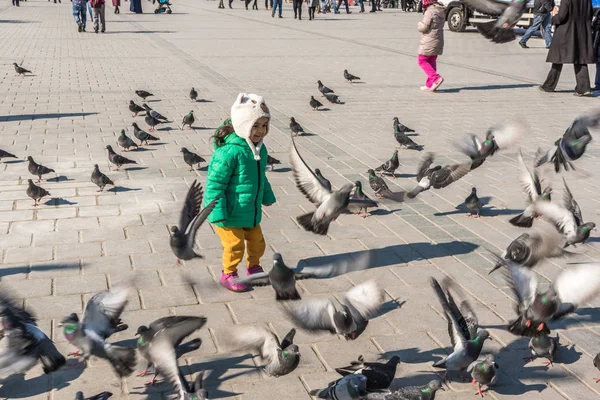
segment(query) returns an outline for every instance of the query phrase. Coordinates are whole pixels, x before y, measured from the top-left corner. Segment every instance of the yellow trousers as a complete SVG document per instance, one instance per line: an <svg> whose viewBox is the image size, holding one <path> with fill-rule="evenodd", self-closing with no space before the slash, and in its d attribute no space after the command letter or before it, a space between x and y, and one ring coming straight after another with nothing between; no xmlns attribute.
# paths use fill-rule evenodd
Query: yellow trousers
<svg viewBox="0 0 600 400"><path fill-rule="evenodd" d="M260 265L260 259L263 255L265 251L266 245L265 240L260 225L253 228L223 228L213 225L219 237L224 248L222 260L223 268L224 273L229 274L236 272L238 264L242 261L246 247L247 249L247 266L251 267L256 265Z"/></svg>

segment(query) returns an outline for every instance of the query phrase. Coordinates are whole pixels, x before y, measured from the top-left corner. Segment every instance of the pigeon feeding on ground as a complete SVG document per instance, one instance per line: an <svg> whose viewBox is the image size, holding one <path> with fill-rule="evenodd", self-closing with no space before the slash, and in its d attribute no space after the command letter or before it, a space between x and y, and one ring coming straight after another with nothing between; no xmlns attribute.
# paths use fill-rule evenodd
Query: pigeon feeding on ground
<svg viewBox="0 0 600 400"><path fill-rule="evenodd" d="M338 191L333 191L327 188L301 157L292 136L292 145L290 153L290 160L296 185L300 192L305 195L307 199L318 208L314 211L297 217L296 219L301 226L306 230L321 235L326 235L328 231L330 223L338 217L348 206L350 194L353 188L353 184L346 184Z"/></svg>
<svg viewBox="0 0 600 400"><path fill-rule="evenodd" d="M108 151L108 157L110 162L117 166L117 172L123 164L137 164L137 162L129 159L114 152L112 146L108 145L107 144L106 148Z"/></svg>
<svg viewBox="0 0 600 400"><path fill-rule="evenodd" d="M498 16L499 19L477 25L477 30L485 37L496 43L507 43L516 39L516 35L513 29L519 21L525 10L528 2L524 0L513 0L510 2L504 2L496 0L465 0L465 3L475 10L484 14L494 16Z"/></svg>
<svg viewBox="0 0 600 400"><path fill-rule="evenodd" d="M4 150L0 149L0 161L4 158L16 158L18 157Z"/></svg>
<svg viewBox="0 0 600 400"><path fill-rule="evenodd" d="M356 374L351 374L340 379L329 383L327 388L312 390L310 394L321 399L336 400L361 400L368 394L366 390L367 379L364 375Z"/></svg>
<svg viewBox="0 0 600 400"><path fill-rule="evenodd" d="M529 342L528 347L531 351L532 356L525 357L524 359L528 361L528 362L533 360L537 357L545 357L548 361L545 366L549 366L553 365L553 362L560 344L559 341L559 337L558 332L555 338L547 335L532 337Z"/></svg>
<svg viewBox="0 0 600 400"><path fill-rule="evenodd" d="M100 393L91 397L87 397L87 399L84 395L83 392L80 391L76 393L76 395L75 400L106 400L110 398L113 394L110 392L105 391L105 392Z"/></svg>
<svg viewBox="0 0 600 400"><path fill-rule="evenodd" d="M133 117L137 117L140 112L145 112L146 110L142 107L138 105L132 100L130 100L129 106L129 110L133 113Z"/></svg>
<svg viewBox="0 0 600 400"><path fill-rule="evenodd" d="M338 96L333 93L324 93L325 98L331 103L334 104L341 104L341 103Z"/></svg>
<svg viewBox="0 0 600 400"><path fill-rule="evenodd" d="M480 210L481 210L483 206L481 201L477 195L477 189L473 186L471 193L465 200L465 204L468 210L468 216L470 217L475 212L475 218L479 218L480 214Z"/></svg>
<svg viewBox="0 0 600 400"><path fill-rule="evenodd" d="M54 344L37 325L37 318L19 305L22 301L16 302L3 290L0 296L0 314L3 318L2 327L4 340L7 341L0 352L0 376L6 377L15 374L24 374L39 362L41 362L45 375L56 371L66 363L64 356L58 351Z"/></svg>
<svg viewBox="0 0 600 400"><path fill-rule="evenodd" d="M143 103L142 106L146 111L148 115L154 118L163 122L168 122L168 119L164 116L158 112L154 110L145 103Z"/></svg>
<svg viewBox="0 0 600 400"><path fill-rule="evenodd" d="M135 121L132 125L132 126L134 130L134 135L139 141L140 139L140 146L144 144L148 145L148 141L156 141L160 140L160 139L146 132L139 128L139 127Z"/></svg>
<svg viewBox="0 0 600 400"><path fill-rule="evenodd" d="M477 316L475 314L471 305L457 285L452 282L449 278L445 278L442 282L443 286L438 283L436 279L432 277L431 282L434 291L440 302L446 319L448 323L448 331L453 349L452 353L443 359L434 363L433 366L439 368L445 368L446 372L444 376L444 381L448 381L448 371L455 370L462 372L478 358L482 349L486 339L491 339L488 331L484 329L479 329ZM456 304L450 290L451 289L460 297L460 309Z"/></svg>
<svg viewBox="0 0 600 400"><path fill-rule="evenodd" d="M122 323L120 317L128 301L127 298L130 293L130 288L126 285L118 285L94 295L87 303L83 317L83 321L79 320L77 314L73 313L61 320L65 337L69 343L79 349L74 353L68 354L81 357L79 363L87 360L91 355L108 360L119 377L128 376L132 374L136 365L136 359L135 350L108 343L107 339L113 334L128 329L127 325Z"/></svg>
<svg viewBox="0 0 600 400"><path fill-rule="evenodd" d="M323 83L319 80L317 81L318 85L318 90L324 95L329 93L333 93L335 92L331 89L322 84Z"/></svg>
<svg viewBox="0 0 600 400"><path fill-rule="evenodd" d="M149 131L152 132L156 130L155 127L158 125L165 123L165 122L155 118L148 114L147 114L144 119L146 123L146 124L150 126Z"/></svg>
<svg viewBox="0 0 600 400"><path fill-rule="evenodd" d="M266 165L269 166L271 166L271 170L273 170L275 165L280 164L281 164L281 161L269 155L268 156Z"/></svg>
<svg viewBox="0 0 600 400"><path fill-rule="evenodd" d="M345 69L344 72L344 79L346 79L349 83L353 83L354 80L360 80L361 78L356 76L349 73L347 69Z"/></svg>
<svg viewBox="0 0 600 400"><path fill-rule="evenodd" d="M301 354L297 345L292 343L297 330L292 328L280 343L276 335L266 327L252 326L235 326L227 330L220 341L232 350L250 350L259 353L266 362L264 369L269 376L278 377L286 375L294 371L297 367L300 361Z"/></svg>
<svg viewBox="0 0 600 400"><path fill-rule="evenodd" d="M315 96L311 96L310 101L309 103L311 107L315 110L319 111L319 107L321 107L324 105L313 97Z"/></svg>
<svg viewBox="0 0 600 400"><path fill-rule="evenodd" d="M398 117L394 117L393 120L393 126L394 132L409 133L415 132L414 130L406 126L399 121Z"/></svg>
<svg viewBox="0 0 600 400"><path fill-rule="evenodd" d="M113 185L114 187L114 182L103 173L99 170L99 168L98 164L94 164L94 169L91 176L91 181L99 187L98 193L103 191L105 186L108 185Z"/></svg>
<svg viewBox="0 0 600 400"><path fill-rule="evenodd" d="M328 331L333 334L339 334L344 336L346 340L354 340L362 334L368 325L368 319L376 315L384 301L384 291L373 281L367 281L349 290L342 296L341 305L333 298L312 298L286 303L285 311L296 326L309 331Z"/></svg>
<svg viewBox="0 0 600 400"><path fill-rule="evenodd" d="M439 165L432 167L431 166L434 160L434 153L428 153L423 160L422 160L417 173L417 186L410 192L406 195L411 199L416 197L421 192L428 190L432 187L435 189L440 189L448 186L463 177L471 171L471 163L447 165L443 167Z"/></svg>
<svg viewBox="0 0 600 400"><path fill-rule="evenodd" d="M367 391L376 391L389 388L395 377L397 366L400 362L400 358L397 356L393 356L390 360L385 363L373 362L364 362L363 355L359 356L357 361L353 361L349 366L334 369L341 375L346 376L352 374L359 374L364 375L367 379Z"/></svg>
<svg viewBox="0 0 600 400"><path fill-rule="evenodd" d="M13 63L15 70L18 75L22 75L23 77L26 73L30 73L31 74L32 72L26 69L21 66L20 67L17 63Z"/></svg>
<svg viewBox="0 0 600 400"><path fill-rule="evenodd" d="M182 125L181 129L183 130L186 125L188 125L190 129L193 129L193 126L192 126L195 121L195 118L193 114L193 110L191 110L188 114L184 116L182 121Z"/></svg>
<svg viewBox="0 0 600 400"><path fill-rule="evenodd" d="M133 147L137 148L138 146L131 138L127 136L124 129L122 129L120 135L117 140L118 145L125 151L127 152L132 147Z"/></svg>
<svg viewBox="0 0 600 400"><path fill-rule="evenodd" d="M302 126L298 123L296 121L294 117L291 117L290 120L290 128L293 134L293 136L297 136L300 134L306 133L305 132Z"/></svg>
<svg viewBox="0 0 600 400"><path fill-rule="evenodd" d="M198 96L198 92L196 91L194 87L192 87L189 93L189 97L192 102L198 101L197 100Z"/></svg>
<svg viewBox="0 0 600 400"><path fill-rule="evenodd" d="M482 360L478 360L471 363L467 369L467 372L471 373L473 385L478 387L477 394L483 398L484 396L481 389L485 384L488 388L496 383L497 379L496 370L500 367L497 365L493 354L489 354Z"/></svg>
<svg viewBox="0 0 600 400"><path fill-rule="evenodd" d="M35 183L39 183L41 180L42 175L55 172L56 171L52 169L44 166L35 162L33 158L30 156L28 156L27 159L29 163L28 166L28 171L33 175L37 176L38 178L37 182Z"/></svg>
<svg viewBox="0 0 600 400"><path fill-rule="evenodd" d="M353 259L345 258L327 264L323 264L316 266L304 266L298 265L294 268L290 268L286 266L280 253L273 253L273 265L269 272L258 273L250 275L245 278L240 280L239 283L251 286L262 286L271 285L276 293L276 300L298 300L301 298L296 287L296 280L309 279L327 279L351 272L363 270L369 268L372 262L372 257L370 252L366 252Z"/></svg>
<svg viewBox="0 0 600 400"><path fill-rule="evenodd" d="M145 101L147 97L149 97L154 96L154 95L144 90L136 90L135 93Z"/></svg>
<svg viewBox="0 0 600 400"><path fill-rule="evenodd" d="M324 177L321 172L320 169L316 168L314 171L315 174L319 181L326 189L330 191L332 190L332 186L329 180Z"/></svg>
<svg viewBox="0 0 600 400"><path fill-rule="evenodd" d="M203 317L189 316L170 316L156 319L148 326L139 326L136 332L136 336L140 335L137 341L137 348L139 352L147 361L147 367L138 376L146 376L151 366L154 366L154 373L153 378L145 385L153 385L159 373L175 386L177 392L181 394L184 390L184 385L180 382L179 373L177 362L176 349L182 342L187 337L203 327L206 323L207 319Z"/></svg>
<svg viewBox="0 0 600 400"><path fill-rule="evenodd" d="M183 154L183 158L185 163L190 166L190 172L193 171L193 166L197 164L199 168L201 162L206 162L206 160L197 154L190 151L187 148L183 147L180 152L184 153Z"/></svg>
<svg viewBox="0 0 600 400"><path fill-rule="evenodd" d="M360 181L356 181L355 184L354 193L350 195L350 200L348 206L348 211L358 215L364 210L363 218L366 218L368 215L367 208L376 208L379 206L378 203L371 199L363 192L362 188L362 184Z"/></svg>
<svg viewBox="0 0 600 400"><path fill-rule="evenodd" d="M396 148L400 148L405 147L405 148L414 150L421 151L423 146L419 145L416 143L409 137L404 133L400 131L395 129L394 132L394 136L396 140L400 146Z"/></svg>
<svg viewBox="0 0 600 400"><path fill-rule="evenodd" d="M442 382L438 380L433 380L424 386L412 386L404 387L381 393L370 393L365 397L361 398L364 400L434 400L438 390L446 391L442 386Z"/></svg>
<svg viewBox="0 0 600 400"><path fill-rule="evenodd" d="M380 176L383 176L384 173L391 174L392 178L396 179L395 172L398 168L399 167L398 150L395 150L391 158L387 161L375 169L375 171L380 172Z"/></svg>
<svg viewBox="0 0 600 400"><path fill-rule="evenodd" d="M30 198L34 200L34 207L38 206L38 203L43 197L52 195L48 191L40 186L37 186L30 178L28 181L28 187L26 191L26 193Z"/></svg>
<svg viewBox="0 0 600 400"><path fill-rule="evenodd" d="M195 180L187 193L182 210L180 215L179 226L172 226L170 230L171 234L169 243L172 251L177 258L178 263L182 260L190 260L194 258L203 258L200 254L196 253L193 248L197 231L201 226L212 211L220 198L219 196L209 203L205 208L201 209L203 197L203 192L201 184Z"/></svg>
<svg viewBox="0 0 600 400"><path fill-rule="evenodd" d="M375 174L374 170L370 169L366 172L369 174L369 182L370 186L374 191L376 196L381 198L384 197L389 197L393 196L393 194L383 179Z"/></svg>

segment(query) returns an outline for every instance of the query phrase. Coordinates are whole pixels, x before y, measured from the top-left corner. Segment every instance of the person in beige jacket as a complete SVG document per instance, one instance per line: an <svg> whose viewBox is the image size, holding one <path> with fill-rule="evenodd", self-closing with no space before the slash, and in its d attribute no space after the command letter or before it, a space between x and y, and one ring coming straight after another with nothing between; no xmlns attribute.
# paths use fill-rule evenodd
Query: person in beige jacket
<svg viewBox="0 0 600 400"><path fill-rule="evenodd" d="M445 21L445 15L444 6L434 0L423 0L424 15L422 20L418 24L418 30L421 34L420 44L418 58L418 64L423 70L427 76L426 84L419 89L425 91L435 91L442 83L444 79L437 72L436 63L437 57L443 53L444 41L444 36L443 32Z"/></svg>

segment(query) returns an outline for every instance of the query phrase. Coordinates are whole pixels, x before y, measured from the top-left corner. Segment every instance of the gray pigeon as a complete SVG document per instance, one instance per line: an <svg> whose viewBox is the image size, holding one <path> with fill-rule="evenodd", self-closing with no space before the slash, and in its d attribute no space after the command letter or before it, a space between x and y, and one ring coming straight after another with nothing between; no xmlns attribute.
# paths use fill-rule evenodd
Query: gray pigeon
<svg viewBox="0 0 600 400"><path fill-rule="evenodd" d="M236 326L228 329L220 338L220 342L223 342L228 349L237 351L242 350L250 350L254 352L258 352L266 362L264 369L269 376L278 377L287 375L296 369L300 361L301 356L297 345L292 343L296 332L293 327L280 343L275 334L265 327L257 326Z"/></svg>
<svg viewBox="0 0 600 400"><path fill-rule="evenodd" d="M324 95L328 94L329 93L333 93L335 92L331 89L323 85L321 81L319 80L317 81L318 85L318 90Z"/></svg>
<svg viewBox="0 0 600 400"><path fill-rule="evenodd" d="M362 78L353 75L349 73L347 69L345 69L344 72L344 79L346 79L349 83L353 83L354 80L359 80Z"/></svg>
<svg viewBox="0 0 600 400"><path fill-rule="evenodd" d="M334 104L341 104L341 103L338 96L333 93L324 93L325 98L331 103Z"/></svg>
<svg viewBox="0 0 600 400"><path fill-rule="evenodd" d="M154 110L145 103L143 103L142 106L146 111L148 113L145 115L149 116L148 115L162 122L167 122L168 120L167 118L158 112Z"/></svg>
<svg viewBox="0 0 600 400"><path fill-rule="evenodd" d="M29 179L28 182L28 187L26 191L26 193L30 198L34 199L34 207L39 205L38 204L38 203L43 197L52 195L47 191L47 190L39 186L35 185L31 179Z"/></svg>
<svg viewBox="0 0 600 400"><path fill-rule="evenodd" d="M129 106L129 110L133 113L133 117L137 117L140 112L145 112L145 109L142 107L138 105L132 100L130 100Z"/></svg>
<svg viewBox="0 0 600 400"><path fill-rule="evenodd" d="M442 386L442 382L438 380L433 380L424 386L411 386L398 388L388 392L378 393L370 393L362 400L434 400L438 390L446 391Z"/></svg>
<svg viewBox="0 0 600 400"><path fill-rule="evenodd" d="M318 112L319 107L321 107L324 105L313 97L315 96L311 96L309 103L313 110L317 110Z"/></svg>
<svg viewBox="0 0 600 400"><path fill-rule="evenodd" d="M292 136L292 146L290 154L290 160L295 181L298 189L317 207L316 211L299 216L296 219L301 226L306 230L321 235L326 235L328 231L330 223L338 217L348 206L350 194L353 188L353 184L346 184L338 191L334 191L327 189L312 170L304 161L299 153Z"/></svg>
<svg viewBox="0 0 600 400"><path fill-rule="evenodd" d="M596 369L600 370L600 353L598 353L595 357L593 361L593 365L597 368ZM600 382L600 378L596 378L596 383Z"/></svg>
<svg viewBox="0 0 600 400"><path fill-rule="evenodd" d="M557 351L560 344L559 341L559 337L558 332L555 338L548 335L544 335L531 338L528 347L533 355L525 358L527 361L531 361L537 357L543 357L549 360L548 361L545 366L552 366Z"/></svg>
<svg viewBox="0 0 600 400"><path fill-rule="evenodd" d="M378 203L371 199L363 192L362 187L362 183L356 180L355 185L354 193L350 195L350 200L348 206L348 211L358 215L364 210L363 218L367 218L368 214L367 212L368 208L376 208L379 206Z"/></svg>
<svg viewBox="0 0 600 400"><path fill-rule="evenodd" d="M474 361L478 358L482 349L486 339L491 339L488 331L483 329L479 330L478 320L470 304L456 284L448 278L442 280L443 286L441 286L433 276L430 281L439 300L448 323L448 331L453 349L452 353L445 358L434 363L433 366L439 368L445 368L446 372L444 376L444 381L449 381L448 376L448 371L457 370L463 372ZM457 293L462 299L459 310L452 295L450 289Z"/></svg>
<svg viewBox="0 0 600 400"><path fill-rule="evenodd" d="M273 170L275 165L281 164L281 161L269 155L268 154L267 162L267 166L271 166L271 170Z"/></svg>
<svg viewBox="0 0 600 400"><path fill-rule="evenodd" d="M73 313L61 320L60 324L63 328L63 332L67 341L78 349L75 353L68 354L79 356L81 362L86 361L91 355L108 360L119 377L128 376L132 374L136 365L136 359L135 350L108 343L107 339L113 334L124 330L129 327L121 322L120 317L128 301L127 297L131 293L128 285L119 285L94 295L87 303L83 317L83 321L79 320L77 314Z"/></svg>
<svg viewBox="0 0 600 400"><path fill-rule="evenodd" d="M99 187L99 188L98 192L102 192L105 186L108 185L113 185L114 187L114 182L99 170L99 168L98 164L94 164L94 169L91 176L91 181Z"/></svg>
<svg viewBox="0 0 600 400"><path fill-rule="evenodd" d="M368 319L376 315L384 301L384 291L373 281L367 281L347 291L342 297L341 305L335 300L331 298L312 298L291 302L287 302L285 310L288 316L296 326L309 331L328 331L333 334L343 335L348 340L354 340L362 334L368 325Z"/></svg>
<svg viewBox="0 0 600 400"><path fill-rule="evenodd" d="M194 258L203 258L200 254L196 253L193 248L196 234L197 231L212 211L220 197L219 195L203 209L201 209L203 193L201 184L195 180L188 191L180 217L179 226L171 226L170 245L171 249L176 257L179 264L181 260L190 260Z"/></svg>
<svg viewBox="0 0 600 400"><path fill-rule="evenodd" d="M497 379L496 369L500 368L495 361L494 355L489 354L482 360L477 360L470 364L466 371L471 373L473 385L477 385L478 389L477 394L483 398L484 396L481 389L485 384L488 388L496 383Z"/></svg>
<svg viewBox="0 0 600 400"><path fill-rule="evenodd" d="M183 158L185 163L190 166L190 172L193 171L193 166L197 164L199 168L201 162L206 162L206 160L197 154L190 151L186 148L184 147L180 150L183 154Z"/></svg>
<svg viewBox="0 0 600 400"><path fill-rule="evenodd" d="M391 385L395 377L397 366L400 362L400 358L397 356L393 356L390 360L385 363L373 362L365 362L362 355L358 357L358 361L354 361L348 366L334 369L341 375L346 376L352 374L359 374L364 375L367 379L367 392L376 391L386 389Z"/></svg>
<svg viewBox="0 0 600 400"><path fill-rule="evenodd" d="M291 117L290 120L290 128L293 134L293 136L297 136L302 133L305 133L303 127L297 122L296 121L294 117Z"/></svg>
<svg viewBox="0 0 600 400"><path fill-rule="evenodd" d="M0 149L0 161L4 158L16 158L18 157L4 150Z"/></svg>
<svg viewBox="0 0 600 400"><path fill-rule="evenodd" d="M189 94L190 100L193 102L197 101L198 96L198 92L196 91L194 87L192 87Z"/></svg>
<svg viewBox="0 0 600 400"><path fill-rule="evenodd" d="M127 164L137 164L137 162L129 159L116 153L113 149L111 145L107 145L106 148L108 151L108 157L110 162L117 166L117 170L119 170L122 165Z"/></svg>
<svg viewBox="0 0 600 400"><path fill-rule="evenodd" d="M147 97L154 96L153 94L148 92L144 90L136 90L135 93L144 100L146 100Z"/></svg>
<svg viewBox="0 0 600 400"><path fill-rule="evenodd" d="M150 126L149 130L150 132L155 131L155 127L160 124L164 123L164 122L155 118L150 115L147 114L145 117L145 122Z"/></svg>
<svg viewBox="0 0 600 400"><path fill-rule="evenodd" d="M400 148L404 147L408 149L416 150L421 151L423 148L423 146L418 144L415 142L403 132L399 130L394 130L394 136L397 142L400 146L396 148Z"/></svg>
<svg viewBox="0 0 600 400"><path fill-rule="evenodd" d="M75 400L106 400L110 398L113 394L110 392L106 391L93 396L89 397L86 398L83 393L80 391L76 393L76 395Z"/></svg>
<svg viewBox="0 0 600 400"><path fill-rule="evenodd" d="M477 25L477 30L485 37L496 43L507 43L516 39L516 35L513 29L519 21L525 10L528 2L523 0L513 0L510 2L504 2L496 0L465 0L465 3L475 10L484 14L494 16L498 16L499 19Z"/></svg>
<svg viewBox="0 0 600 400"><path fill-rule="evenodd" d="M448 186L463 177L471 171L471 163L448 165L442 167L439 165L432 167L431 166L434 160L434 153L428 153L423 160L422 160L417 173L417 186L406 195L410 198L415 198L418 194L431 188L440 189Z"/></svg>
<svg viewBox="0 0 600 400"><path fill-rule="evenodd" d="M181 130L182 128L182 131L187 124L190 128L190 129L194 129L193 128L192 126L195 121L195 118L193 114L193 110L191 110L187 115L183 117Z"/></svg>
<svg viewBox="0 0 600 400"><path fill-rule="evenodd" d="M314 171L315 174L320 182L326 189L330 191L332 190L332 186L329 180L324 177L321 172L320 169L316 168Z"/></svg>
<svg viewBox="0 0 600 400"><path fill-rule="evenodd" d="M139 127L135 121L132 125L132 126L134 130L134 135L139 141L140 139L140 146L144 144L148 145L148 141L156 141L160 140L160 139L146 132L139 128Z"/></svg>
<svg viewBox="0 0 600 400"><path fill-rule="evenodd" d="M310 394L321 399L338 400L361 400L368 394L366 390L367 380L365 376L358 374L351 374L329 384L327 388L323 389L312 390Z"/></svg>
<svg viewBox="0 0 600 400"><path fill-rule="evenodd" d="M26 69L21 66L20 67L17 63L13 63L15 70L16 71L18 75L22 75L23 76L27 73L32 73L32 72Z"/></svg>
<svg viewBox="0 0 600 400"><path fill-rule="evenodd" d="M546 164L535 167L533 175L528 169L523 159L520 149L517 157L520 175L519 178L524 192L526 196L526 203L530 204L538 200L551 201L552 187L552 181L551 172Z"/></svg>
<svg viewBox="0 0 600 400"><path fill-rule="evenodd" d="M414 130L406 126L399 121L398 117L394 117L393 120L393 126L394 132L409 133L415 132Z"/></svg>
<svg viewBox="0 0 600 400"><path fill-rule="evenodd" d="M473 186L471 193L465 200L465 204L469 212L468 213L469 218L474 212L475 214L475 218L479 218L480 214L480 211L483 205L482 204L481 200L478 198L477 193L477 189Z"/></svg>
<svg viewBox="0 0 600 400"><path fill-rule="evenodd" d="M389 197L393 196L393 194L383 179L375 174L374 170L370 169L366 172L369 174L369 182L370 186L374 191L376 196L381 198L384 197Z"/></svg>
<svg viewBox="0 0 600 400"><path fill-rule="evenodd" d="M396 179L395 172L398 168L399 167L398 150L395 150L391 158L380 166L375 169L375 171L380 172L380 176L383 176L384 173L391 174L392 178Z"/></svg>
<svg viewBox="0 0 600 400"><path fill-rule="evenodd" d="M28 166L28 171L33 175L38 176L37 184L41 181L42 174L43 175L55 172L56 171L52 169L44 166L35 162L33 158L30 156L28 156L27 159L29 163Z"/></svg>
<svg viewBox="0 0 600 400"><path fill-rule="evenodd" d="M122 128L120 135L117 140L118 145L125 151L129 151L130 148L133 147L137 148L138 146L132 139L125 134L125 130L123 129Z"/></svg>

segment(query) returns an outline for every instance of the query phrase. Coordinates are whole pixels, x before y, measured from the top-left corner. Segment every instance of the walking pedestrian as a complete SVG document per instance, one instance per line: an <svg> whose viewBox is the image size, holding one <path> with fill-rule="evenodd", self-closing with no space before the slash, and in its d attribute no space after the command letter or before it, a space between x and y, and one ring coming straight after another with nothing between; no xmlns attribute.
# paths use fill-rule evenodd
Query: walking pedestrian
<svg viewBox="0 0 600 400"><path fill-rule="evenodd" d="M93 16L94 28L95 33L98 33L99 29L104 34L106 29L105 22L105 0L90 0L90 4L92 8L93 12Z"/></svg>
<svg viewBox="0 0 600 400"><path fill-rule="evenodd" d="M119 8L121 4L120 5L120 0L112 0L112 3L115 8L114 13L116 14L120 14L120 10Z"/></svg>
<svg viewBox="0 0 600 400"><path fill-rule="evenodd" d="M534 4L533 11L534 19L532 24L526 31L519 42L519 45L523 48L528 48L527 43L533 33L538 31L541 24L544 34L546 48L549 49L552 38L552 18L551 13L555 6L554 0L534 0Z"/></svg>
<svg viewBox="0 0 600 400"><path fill-rule="evenodd" d="M72 0L72 12L76 23L78 27L78 32L85 32L86 24L86 4L87 0Z"/></svg>
<svg viewBox="0 0 600 400"><path fill-rule="evenodd" d="M301 20L302 8L302 6L303 0L293 0L294 19L296 19Z"/></svg>
<svg viewBox="0 0 600 400"><path fill-rule="evenodd" d="M364 0L358 0L358 3L360 7L360 9L359 13L364 13L365 9L364 8Z"/></svg>
<svg viewBox="0 0 600 400"><path fill-rule="evenodd" d="M20 7L19 0L12 0L12 5L15 6Z"/></svg>
<svg viewBox="0 0 600 400"><path fill-rule="evenodd" d="M418 30L421 34L420 45L418 57L418 64L423 70L427 76L426 84L420 88L423 91L433 91L437 90L444 80L437 72L437 57L443 53L444 41L444 36L443 32L445 21L444 5L434 0L423 0L424 14L423 18L418 24Z"/></svg>
<svg viewBox="0 0 600 400"><path fill-rule="evenodd" d="M338 0L337 3L337 5L335 7L335 14L340 14L339 9L341 5L342 1L344 1L347 15L348 14L352 13L351 12L349 9L349 7L348 0ZM335 2L334 3L335 5Z"/></svg>
<svg viewBox="0 0 600 400"><path fill-rule="evenodd" d="M130 11L134 13L143 13L142 9L142 5L141 0L130 0Z"/></svg>
<svg viewBox="0 0 600 400"><path fill-rule="evenodd" d="M376 0L371 0L371 8L370 12L372 13L377 11L376 4Z"/></svg>
<svg viewBox="0 0 600 400"><path fill-rule="evenodd" d="M595 52L596 58L596 67L594 91L600 91L600 8L595 13L594 18L592 22L593 40L593 47Z"/></svg>
<svg viewBox="0 0 600 400"><path fill-rule="evenodd" d="M308 7L309 15L309 20L314 20L315 18L315 12L318 7L320 7L320 1L318 0L309 0L309 9Z"/></svg>
<svg viewBox="0 0 600 400"><path fill-rule="evenodd" d="M321 6L321 13L325 13L329 12L329 8L331 3L331 0L320 0Z"/></svg>
<svg viewBox="0 0 600 400"><path fill-rule="evenodd" d="M556 27L554 35L546 61L553 64L543 85L538 88L544 92L553 92L557 85L564 64L573 64L577 84L575 88L575 96L588 96L591 92L589 73L587 64L592 64L597 62L592 43L592 31L591 24L593 13L591 0L561 0L560 9L555 8L552 12L552 22Z"/></svg>
<svg viewBox="0 0 600 400"><path fill-rule="evenodd" d="M273 0L272 17L274 17L277 9L278 9L278 16L279 18L283 18L282 15L282 0ZM229 1L234 1L232 0L231 0Z"/></svg>

